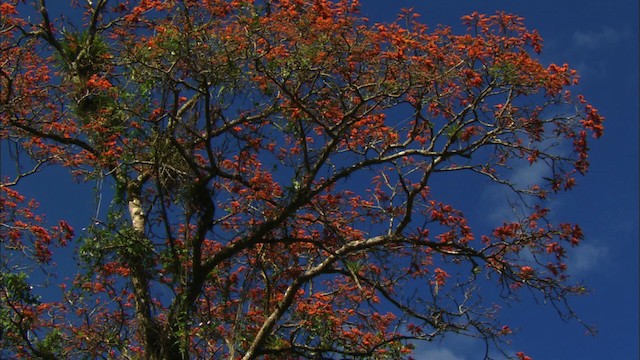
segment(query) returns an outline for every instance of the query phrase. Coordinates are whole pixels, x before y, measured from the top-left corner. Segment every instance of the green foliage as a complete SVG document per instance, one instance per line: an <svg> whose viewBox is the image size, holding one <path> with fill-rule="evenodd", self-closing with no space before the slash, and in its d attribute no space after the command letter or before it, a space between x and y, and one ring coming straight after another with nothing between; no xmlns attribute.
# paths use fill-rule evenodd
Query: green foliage
<svg viewBox="0 0 640 360"><path fill-rule="evenodd" d="M88 270L94 269L99 266L114 253L116 243L114 240L115 236L112 229L117 229L122 226L126 226L123 207L124 201L124 190L116 187L113 201L108 212L107 219L104 225L95 225L88 228L86 234L79 239L78 255Z"/></svg>
<svg viewBox="0 0 640 360"><path fill-rule="evenodd" d="M446 134L448 138L452 139L452 143L453 142L457 141L460 134L461 125L458 123L451 123L446 126L445 130L445 134Z"/></svg>
<svg viewBox="0 0 640 360"><path fill-rule="evenodd" d="M50 354L56 354L62 352L64 344L63 333L58 329L54 329L47 333L47 334L43 340L37 343L37 348L41 353Z"/></svg>
<svg viewBox="0 0 640 360"><path fill-rule="evenodd" d="M99 36L90 34L88 30L80 32L63 32L63 38L60 42L61 49L61 53L57 54L58 66L75 78L77 76L77 80L86 80L92 75L101 72L104 68L109 55L109 45Z"/></svg>
<svg viewBox="0 0 640 360"><path fill-rule="evenodd" d="M496 62L496 63L488 69L488 73L497 83L506 84L517 84L522 81L519 78L518 69L516 65L511 62L505 61Z"/></svg>
<svg viewBox="0 0 640 360"><path fill-rule="evenodd" d="M3 296L6 296L8 301L13 302L33 305L39 303L39 298L32 293L32 289L29 283L27 274L23 272L14 273L2 272L0 275L0 288L2 286Z"/></svg>
<svg viewBox="0 0 640 360"><path fill-rule="evenodd" d="M24 316L21 312L25 306L36 305L40 304L39 297L33 294L31 286L29 285L27 273L21 272L16 273L4 272L0 272L0 300L4 303L0 307L0 347L6 346L6 341L12 341L11 336L6 340L3 339L3 335L9 333L20 334L30 327L34 319L32 317Z"/></svg>
<svg viewBox="0 0 640 360"><path fill-rule="evenodd" d="M90 235L83 238L79 251L80 258L86 263L96 265L103 263L105 259L111 256L117 255L127 259L141 259L146 258L150 251L152 250L147 242L142 240L136 232L129 226L121 225L117 232L115 232L106 227L96 228L92 229Z"/></svg>

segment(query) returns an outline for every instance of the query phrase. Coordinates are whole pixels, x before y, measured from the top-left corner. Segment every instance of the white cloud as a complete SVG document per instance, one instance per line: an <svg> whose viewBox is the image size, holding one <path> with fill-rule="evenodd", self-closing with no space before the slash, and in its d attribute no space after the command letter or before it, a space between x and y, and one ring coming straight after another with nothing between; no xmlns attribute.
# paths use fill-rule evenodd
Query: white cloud
<svg viewBox="0 0 640 360"><path fill-rule="evenodd" d="M493 205L489 211L483 210L484 216L492 225L498 225L505 221L516 221L522 214L523 209L518 207L520 203L519 197L507 186L492 183L484 189L483 197L489 203ZM527 163L522 163L515 165L508 177L508 181L520 189L526 189L535 184L544 184L543 178L549 176L551 172L549 166L540 161L531 165ZM550 207L550 202L544 205ZM530 199L524 198L528 200L534 200Z"/></svg>
<svg viewBox="0 0 640 360"><path fill-rule="evenodd" d="M472 337L456 334L448 334L447 336L435 342L427 342L419 341L415 343L416 347L414 351L411 355L415 360L468 360L478 358L478 354L484 354L484 342Z"/></svg>
<svg viewBox="0 0 640 360"><path fill-rule="evenodd" d="M520 188L527 188L535 184L540 184L543 177L548 176L550 172L549 166L543 162L537 162L531 165L520 165L519 167L515 168L510 180L511 182Z"/></svg>
<svg viewBox="0 0 640 360"><path fill-rule="evenodd" d="M434 349L430 350L417 351L411 356L417 360L465 360L465 358L455 355L451 350L447 349Z"/></svg>
<svg viewBox="0 0 640 360"><path fill-rule="evenodd" d="M514 194L511 190L504 188L498 188L494 186L484 191L483 198L489 203L491 203L491 207L484 208L479 210L480 216L487 220L486 225L493 226L501 225L503 222L516 221L520 214L517 207L514 207L511 202L514 201Z"/></svg>
<svg viewBox="0 0 640 360"><path fill-rule="evenodd" d="M606 246L590 243L584 243L577 247L569 250L567 264L569 272L574 275L581 274L595 270L606 265L608 261L609 250Z"/></svg>
<svg viewBox="0 0 640 360"><path fill-rule="evenodd" d="M626 36L626 32L616 30L609 27L604 27L598 31L589 31L585 32L581 31L576 31L573 35L573 39L575 46L590 49L594 49L603 45L616 43Z"/></svg>

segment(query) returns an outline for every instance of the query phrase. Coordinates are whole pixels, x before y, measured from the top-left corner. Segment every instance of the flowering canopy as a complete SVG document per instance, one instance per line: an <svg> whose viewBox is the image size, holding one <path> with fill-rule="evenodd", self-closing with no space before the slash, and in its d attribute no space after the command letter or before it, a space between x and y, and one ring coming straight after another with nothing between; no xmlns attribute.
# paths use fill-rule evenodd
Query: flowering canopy
<svg viewBox="0 0 640 360"><path fill-rule="evenodd" d="M576 184L574 177L588 170L588 139L603 135L602 116L581 97L568 90L579 78L567 65L543 65L536 57L543 45L539 33L526 30L520 17L504 13L464 16L468 32L459 36L446 26L430 30L407 10L393 24L372 23L358 14L358 1L96 0L84 3L82 24L52 17L44 0L31 9L12 0L0 4L0 137L14 146L14 159L30 159L14 178L2 180L0 311L2 355L47 358L245 359L408 358L415 340L434 340L449 332L483 338L491 346L512 331L496 317L496 306L480 296L482 286L499 287L506 298L528 287L571 315L565 297L585 290L567 282L564 247L578 245L584 235L576 225L551 223L541 201ZM67 167L79 181L107 180L114 186L108 217L91 219L92 225L79 235L64 221L49 229L35 207L14 189L23 176L36 176L43 166ZM485 178L518 194L522 214L489 231L474 231L462 211L437 198L432 180L448 173L465 173L472 179ZM79 259L78 276L70 281L50 277L44 285L59 285L63 296L52 301L33 294L31 272L51 274L53 247L72 247ZM551 175L525 187L510 180L514 166L545 166Z"/></svg>

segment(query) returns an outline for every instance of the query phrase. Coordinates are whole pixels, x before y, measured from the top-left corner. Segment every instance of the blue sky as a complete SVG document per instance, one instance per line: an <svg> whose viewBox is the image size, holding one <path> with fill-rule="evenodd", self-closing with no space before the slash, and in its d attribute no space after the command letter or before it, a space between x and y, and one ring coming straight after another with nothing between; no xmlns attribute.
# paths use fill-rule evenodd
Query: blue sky
<svg viewBox="0 0 640 360"><path fill-rule="evenodd" d="M461 32L460 17L471 12L491 13L502 10L523 16L528 28L538 30L545 41L542 56L543 63L568 63L581 74L581 85L574 91L582 94L607 117L605 137L592 144L591 169L574 190L556 198L550 205L560 220L581 224L587 237L582 246L573 250L569 264L575 279L584 279L592 290L592 295L574 300L574 307L587 323L596 325L600 333L594 337L584 335L584 328L574 322L565 323L560 320L552 307L544 307L526 300L503 310L503 315L521 328L512 345L513 351L524 350L536 360L573 359L638 359L639 236L638 227L639 180L638 45L638 2L629 0L599 1L591 0L485 1L363 0L363 13L373 22L392 21L401 8L411 7L422 15L421 20L433 28L437 24L451 25ZM26 178L19 189L25 194L41 201L41 211L53 222L60 218L69 218L79 230L95 210L92 194L93 184L72 185L66 171L47 170L46 183ZM484 347L474 340L451 337L438 344L419 345L415 357L419 360L470 360L480 358ZM494 222L504 213L500 194L480 188L477 198L465 199L468 205L477 202L497 202L493 213L469 214L477 221ZM517 174L524 179L536 175L535 169L527 168ZM5 174L11 170L3 166Z"/></svg>
<svg viewBox="0 0 640 360"><path fill-rule="evenodd" d="M460 16L476 11L489 14L504 11L523 16L528 29L537 29L544 40L542 62L567 63L580 72L581 80L578 90L607 117L605 137L592 143L591 170L586 177L579 179L578 185L573 191L563 194L551 203L551 208L558 218L580 224L585 232L586 238L583 244L571 252L569 266L575 279L584 279L592 290L591 295L573 300L575 309L587 323L596 325L598 336L586 336L580 324L560 321L552 307L543 307L526 300L503 310L503 314L521 328L512 345L513 351L524 350L536 360L573 359L639 359L638 309L639 275L638 262L638 202L639 127L638 96L638 2L631 0L597 1L558 0L526 1L365 1L363 11L373 21L392 20L400 8L412 8L422 15L420 19L432 28L437 24L451 25L461 31ZM479 358L483 350L482 344L472 340L452 337L439 344L427 344L419 347L415 357L419 360L470 360ZM501 201L490 191L484 191L476 201ZM486 214L488 223L498 218L501 211L499 205L493 214ZM535 175L535 169L528 169L517 175L525 178Z"/></svg>

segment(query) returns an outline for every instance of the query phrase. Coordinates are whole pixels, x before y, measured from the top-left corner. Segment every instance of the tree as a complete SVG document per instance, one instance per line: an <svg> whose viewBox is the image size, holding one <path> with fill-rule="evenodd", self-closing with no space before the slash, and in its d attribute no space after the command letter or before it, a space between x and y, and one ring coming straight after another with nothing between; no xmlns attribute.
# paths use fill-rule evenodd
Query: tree
<svg viewBox="0 0 640 360"><path fill-rule="evenodd" d="M372 23L358 14L358 1L194 1L188 0L88 1L74 10L83 13L82 23L52 16L45 0L33 1L33 7L11 0L0 4L0 135L19 172L2 183L0 310L2 355L30 358L256 359L407 358L415 341L434 340L449 332L482 338L493 352L511 331L496 315L495 301L507 301L528 289L573 318L566 298L585 291L566 276L565 247L578 245L583 236L578 225L553 223L543 203L556 192L570 189L588 167L588 137L601 137L603 117L581 97L568 92L578 75L566 65L543 65L537 57L543 41L536 32L526 30L520 17L504 13L465 16L468 34L458 35L446 26L429 30L408 10L390 24ZM113 188L98 195L110 199L108 216L92 218L84 231L77 233L64 221L50 227L16 188L24 176L38 176L45 166L65 167L81 182L103 181ZM433 181L449 174L464 174L466 181L485 181L509 189L516 212L495 229L473 229L461 210L439 199ZM76 279L56 279L52 254L72 250L78 261ZM514 167L542 166L551 174L528 186L512 181ZM61 287L61 297L36 293L40 287ZM500 297L489 295L497 283Z"/></svg>

